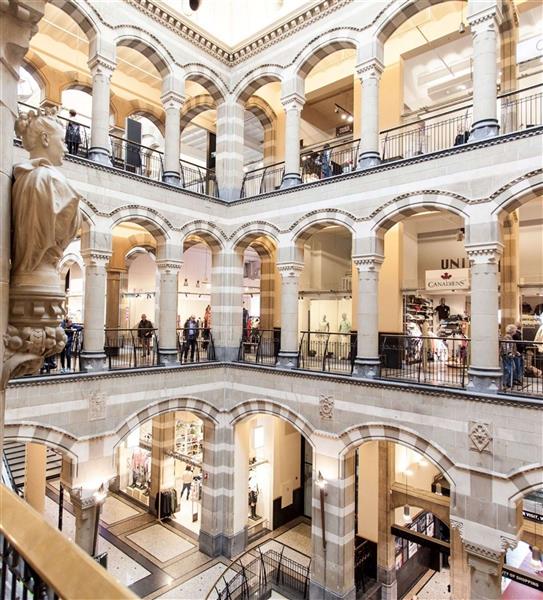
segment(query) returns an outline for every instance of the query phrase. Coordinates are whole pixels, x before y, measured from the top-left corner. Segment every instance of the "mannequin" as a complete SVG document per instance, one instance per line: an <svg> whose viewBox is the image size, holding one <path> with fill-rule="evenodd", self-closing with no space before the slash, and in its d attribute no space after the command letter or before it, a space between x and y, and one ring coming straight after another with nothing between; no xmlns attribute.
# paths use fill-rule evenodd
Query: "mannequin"
<svg viewBox="0 0 543 600"><path fill-rule="evenodd" d="M327 319L326 315L323 315L322 321L319 325L319 332L326 333L328 333L330 329L330 325Z"/></svg>
<svg viewBox="0 0 543 600"><path fill-rule="evenodd" d="M440 304L436 307L435 311L438 316L439 322L448 318L450 314L450 307L446 304L445 299L446 298L441 298L440 300Z"/></svg>
<svg viewBox="0 0 543 600"><path fill-rule="evenodd" d="M248 502L250 509L250 515L251 519L256 520L260 518L256 512L256 507L258 499L259 492L259 488L257 480L253 471L249 475L249 482L248 486L249 490L248 495Z"/></svg>
<svg viewBox="0 0 543 600"><path fill-rule="evenodd" d="M347 320L347 316L346 313L342 313L342 319L339 325L338 329L339 333L350 333L351 331L351 323Z"/></svg>

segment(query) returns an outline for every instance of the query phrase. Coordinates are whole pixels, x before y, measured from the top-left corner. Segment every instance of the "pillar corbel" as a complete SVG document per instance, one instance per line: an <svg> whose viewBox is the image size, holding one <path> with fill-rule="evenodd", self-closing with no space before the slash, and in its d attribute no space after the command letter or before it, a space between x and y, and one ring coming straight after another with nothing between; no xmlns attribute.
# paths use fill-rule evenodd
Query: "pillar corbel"
<svg viewBox="0 0 543 600"><path fill-rule="evenodd" d="M300 275L303 269L303 263L299 262L277 263L277 269L281 276L281 343L280 350L277 361L277 366L291 369L298 367L298 305L299 283Z"/></svg>

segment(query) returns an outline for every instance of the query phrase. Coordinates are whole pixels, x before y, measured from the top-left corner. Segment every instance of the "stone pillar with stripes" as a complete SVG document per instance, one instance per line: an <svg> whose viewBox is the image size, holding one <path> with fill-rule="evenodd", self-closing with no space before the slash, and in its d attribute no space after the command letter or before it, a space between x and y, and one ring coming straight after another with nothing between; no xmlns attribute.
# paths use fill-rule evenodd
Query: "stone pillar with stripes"
<svg viewBox="0 0 543 600"><path fill-rule="evenodd" d="M358 169L366 169L380 164L381 160L379 146L379 92L380 80L384 67L383 63L377 58L372 58L356 66L356 72L362 84L361 107L361 129L360 150L358 164Z"/></svg>
<svg viewBox="0 0 543 600"><path fill-rule="evenodd" d="M269 330L273 329L274 305L275 270L275 264L274 257L269 255L261 256L260 292L260 330Z"/></svg>
<svg viewBox="0 0 543 600"><path fill-rule="evenodd" d="M275 146L276 142L276 137L275 133L274 124L269 124L264 126L263 125L263 130L264 136L262 149L263 153L263 160L264 166L270 165L274 163L275 161L276 150Z"/></svg>
<svg viewBox="0 0 543 600"><path fill-rule="evenodd" d="M314 458L314 466L312 512L312 550L310 598L324 598L328 600L345 599L354 600L356 594L354 576L355 476L355 455L353 451L343 458L333 457L327 454L320 454L315 449Z"/></svg>
<svg viewBox="0 0 543 600"><path fill-rule="evenodd" d="M468 21L470 25L473 39L473 111L472 128L469 141L476 141L499 135L499 124L497 116L497 40L499 25L502 19L501 10L496 0L471 0L468 4Z"/></svg>
<svg viewBox="0 0 543 600"><path fill-rule="evenodd" d="M216 171L220 197L225 200L232 200L239 199L243 179L244 147L244 106L232 96L228 96L221 102L217 104Z"/></svg>
<svg viewBox="0 0 543 600"><path fill-rule="evenodd" d="M281 186L282 189L292 187L302 183L300 172L300 129L301 113L305 100L304 95L298 92L294 92L282 97L281 101L285 111L285 149L284 153L285 159L285 165L283 179Z"/></svg>
<svg viewBox="0 0 543 600"><path fill-rule="evenodd" d="M242 331L242 304L243 282L243 255L231 248L224 248L212 254L211 280L212 332L217 359L228 361L237 359Z"/></svg>
<svg viewBox="0 0 543 600"><path fill-rule="evenodd" d="M200 551L210 556L223 555L229 557L234 557L245 549L246 541L246 533L245 528L236 534L234 530L234 521L233 517L234 505L234 428L228 421L227 415L218 415L218 422L204 421L203 484L202 488L201 521L199 540Z"/></svg>
<svg viewBox="0 0 543 600"><path fill-rule="evenodd" d="M514 211L505 218L502 225L504 249L500 265L501 286L500 284L501 330L503 336L507 325L514 324L518 321L520 316L519 279L519 223L518 212Z"/></svg>
<svg viewBox="0 0 543 600"><path fill-rule="evenodd" d="M162 180L166 183L178 186L180 185L180 139L181 135L180 124L180 112L184 102L184 97L178 91L168 91L161 96L161 99L165 114L164 158Z"/></svg>
<svg viewBox="0 0 543 600"><path fill-rule="evenodd" d="M109 138L110 104L110 81L116 66L115 58L97 54L90 59L88 64L92 77L92 106L91 129L91 142L88 155L89 159L99 163L111 165L111 146Z"/></svg>
<svg viewBox="0 0 543 600"><path fill-rule="evenodd" d="M149 510L154 514L158 515L159 507L157 496L161 491L175 487L175 467L174 458L169 453L175 449L175 412L173 411L153 417L152 422L151 474L151 483L149 493Z"/></svg>
<svg viewBox="0 0 543 600"><path fill-rule="evenodd" d="M281 275L281 340L280 349L277 361L277 365L286 368L296 368L298 364L298 339L299 335L298 328L298 305L299 283L300 275L303 269L303 263L291 261L284 263L278 263L277 268Z"/></svg>
<svg viewBox="0 0 543 600"><path fill-rule="evenodd" d="M391 526L395 523L394 512L394 506L392 502L391 489L395 479L395 444L385 441L378 441L378 535L377 558L377 580L381 585L381 600L397 600L397 588L395 558L395 539L391 532Z"/></svg>
<svg viewBox="0 0 543 600"><path fill-rule="evenodd" d="M379 294L379 272L385 258L380 254L353 255L353 261L358 271L358 300L356 309L357 313L357 354L353 369L353 375L364 378L374 378L379 376L380 366L378 342L379 312L378 298Z"/></svg>

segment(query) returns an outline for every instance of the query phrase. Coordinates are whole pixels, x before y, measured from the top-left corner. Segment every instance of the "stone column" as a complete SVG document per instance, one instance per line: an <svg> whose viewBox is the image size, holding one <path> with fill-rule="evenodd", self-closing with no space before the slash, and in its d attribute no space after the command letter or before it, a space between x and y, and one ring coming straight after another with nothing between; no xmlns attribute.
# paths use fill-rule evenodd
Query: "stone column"
<svg viewBox="0 0 543 600"><path fill-rule="evenodd" d="M382 441L378 441L378 492L379 496L378 505L378 537L377 560L377 581L382 584L381 593L382 600L397 600L397 588L395 558L395 539L391 532L391 527L394 523L394 507L392 503L391 490L395 477L395 447L393 443Z"/></svg>
<svg viewBox="0 0 543 600"><path fill-rule="evenodd" d="M470 600L499 600L502 598L501 587L501 572L504 553L500 551L477 544L469 542L464 542L470 569Z"/></svg>
<svg viewBox="0 0 543 600"><path fill-rule="evenodd" d="M157 508L155 508L155 502L156 496L160 490L174 487L175 483L175 471L174 458L166 453L175 449L175 412L169 412L154 417L152 420L152 438L151 461L151 484L149 494L149 509L153 514L157 514Z"/></svg>
<svg viewBox="0 0 543 600"><path fill-rule="evenodd" d="M120 321L121 293L121 282L122 276L126 271L126 269L117 269L107 268L107 291L106 295L107 299L106 314L106 328L118 328Z"/></svg>
<svg viewBox="0 0 543 600"><path fill-rule="evenodd" d="M519 223L518 212L516 211L506 216L503 222L503 233L502 237L504 246L503 257L502 255L500 266L501 283L500 287L501 331L503 336L505 333L505 329L508 324L515 323L519 320L520 315L519 280Z"/></svg>
<svg viewBox="0 0 543 600"><path fill-rule="evenodd" d="M75 519L75 543L91 556L98 552L98 541L99 533L96 535L96 529L99 528L99 520L101 508L101 503L97 502L96 498L92 495L83 495L80 489L72 489L70 492L70 501L72 505ZM95 535L96 537L96 548L94 548Z"/></svg>
<svg viewBox="0 0 543 600"><path fill-rule="evenodd" d="M92 111L91 134L91 144L89 150L89 159L107 165L111 165L109 133L110 107L110 83L111 77L115 69L115 63L101 56L97 55L90 59L88 64L92 77Z"/></svg>
<svg viewBox="0 0 543 600"><path fill-rule="evenodd" d="M18 114L17 97L17 87L19 79L18 70L28 49L31 38L38 30L38 23L43 16L46 2L41 0L30 3L19 0L10 0L0 3L0 129L3 133L1 141L0 164L0 330L3 334L7 330L8 318L10 268L10 226L14 123ZM4 412L4 386L0 385L0 456L2 451ZM4 363L4 344L0 344L0 364Z"/></svg>
<svg viewBox="0 0 543 600"><path fill-rule="evenodd" d="M285 168L283 178L281 185L281 189L292 187L302 183L300 172L300 127L301 113L305 100L304 96L298 93L293 93L282 98L281 101L285 111Z"/></svg>
<svg viewBox="0 0 543 600"><path fill-rule="evenodd" d="M275 156L276 152L275 145L275 133L276 121L274 118L273 124L270 124L263 127L263 131L264 137L262 149L263 153L263 162L265 166L273 164L275 161Z"/></svg>
<svg viewBox="0 0 543 600"><path fill-rule="evenodd" d="M380 254L353 256L353 261L358 270L358 300L356 309L358 329L357 342L357 355L352 375L359 377L374 378L379 376L380 368L378 345L379 311L378 301L379 289L379 272L385 258Z"/></svg>
<svg viewBox="0 0 543 600"><path fill-rule="evenodd" d="M211 277L212 334L216 353L218 359L227 361L236 360L238 355L242 331L242 303L243 281L243 256L232 249L221 249L213 252L212 258Z"/></svg>
<svg viewBox="0 0 543 600"><path fill-rule="evenodd" d="M381 163L379 144L379 84L381 75L385 67L380 60L375 57L360 64L355 68L362 85L361 118L361 131L360 152L358 164L358 169L366 169L377 165Z"/></svg>
<svg viewBox="0 0 543 600"><path fill-rule="evenodd" d="M161 96L165 114L164 158L162 180L166 183L178 186L180 185L180 113L184 100L183 96L175 92L171 91Z"/></svg>
<svg viewBox="0 0 543 600"><path fill-rule="evenodd" d="M85 267L84 306L84 324L83 347L80 358L81 370L86 372L101 371L106 369L106 356L104 352L104 321L106 298L106 281L107 277L106 268L111 256L111 251L82 250L82 255Z"/></svg>
<svg viewBox="0 0 543 600"><path fill-rule="evenodd" d="M468 386L474 390L487 391L494 391L499 388L501 374L499 362L499 347L498 314L499 303L498 292L498 263L503 247L500 242L493 243L466 245L466 249L471 265L471 346L470 351L471 361L468 373L470 380Z"/></svg>
<svg viewBox="0 0 543 600"><path fill-rule="evenodd" d="M234 505L234 427L229 423L227 415L220 415L218 423L204 421L203 485L202 490L202 511L199 544L200 551L212 557L222 555L232 558L245 550L247 537L245 528L238 532L234 531L233 517Z"/></svg>
<svg viewBox="0 0 543 600"><path fill-rule="evenodd" d="M476 141L499 135L499 125L497 117L497 39L499 23L501 19L499 9L495 2L481 2L470 2L471 9L477 11L468 15L468 21L470 25L473 38L473 108L472 129L469 141Z"/></svg>
<svg viewBox="0 0 543 600"><path fill-rule="evenodd" d="M263 256L261 260L260 289L260 328L263 330L273 330L274 294L274 286L275 282L274 271L274 261L272 256Z"/></svg>
<svg viewBox="0 0 543 600"><path fill-rule="evenodd" d="M327 600L353 600L356 596L354 577L354 567L355 463L354 451L348 456L342 459L335 459L314 453L315 470L313 479L312 526L312 556L311 567L310 598L323 598ZM318 484L319 472L325 480L324 493L324 520L321 509L321 489Z"/></svg>
<svg viewBox="0 0 543 600"><path fill-rule="evenodd" d="M280 351L278 357L277 365L286 368L296 368L298 364L298 339L299 335L298 328L298 304L299 280L303 267L303 263L293 262L277 264L277 268L281 275L281 342Z"/></svg>
<svg viewBox="0 0 543 600"><path fill-rule="evenodd" d="M230 200L239 199L243 177L244 127L244 106L238 102L233 97L229 96L224 101L217 105L216 146L216 171L219 191L221 199Z"/></svg>
<svg viewBox="0 0 543 600"><path fill-rule="evenodd" d="M34 509L43 514L45 510L46 480L47 446L43 444L30 442L26 444L25 453L25 476L24 493L25 499Z"/></svg>
<svg viewBox="0 0 543 600"><path fill-rule="evenodd" d="M177 356L177 336L176 332L177 318L178 290L178 275L182 265L182 261L162 260L158 259L156 264L159 272L160 281L159 284L159 316L158 335L159 357L160 364L164 366L172 365L178 363Z"/></svg>

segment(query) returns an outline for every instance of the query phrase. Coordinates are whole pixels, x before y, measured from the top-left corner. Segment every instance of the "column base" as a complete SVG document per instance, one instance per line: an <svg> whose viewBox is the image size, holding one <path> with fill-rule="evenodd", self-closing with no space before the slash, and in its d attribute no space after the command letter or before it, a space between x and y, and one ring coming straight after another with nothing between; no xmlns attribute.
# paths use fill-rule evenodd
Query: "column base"
<svg viewBox="0 0 543 600"><path fill-rule="evenodd" d="M158 348L158 364L162 367L171 367L175 365L179 365L179 361L177 358L177 350L174 348Z"/></svg>
<svg viewBox="0 0 543 600"><path fill-rule="evenodd" d="M381 164L381 160L380 156L378 152L365 152L360 155L358 163L357 170L363 170L371 168L377 166Z"/></svg>
<svg viewBox="0 0 543 600"><path fill-rule="evenodd" d="M214 557L222 555L228 558L232 558L244 552L247 546L247 527L236 534L229 536L223 533L213 535L201 530L199 536L199 550L209 556Z"/></svg>
<svg viewBox="0 0 543 600"><path fill-rule="evenodd" d="M278 354L276 365L278 367L289 369L294 369L298 367L298 352L292 352L280 351Z"/></svg>
<svg viewBox="0 0 543 600"><path fill-rule="evenodd" d="M374 379L380 377L380 360L377 358L370 358L356 357L353 368L352 376L359 378Z"/></svg>
<svg viewBox="0 0 543 600"><path fill-rule="evenodd" d="M280 189L285 189L297 186L303 183L299 173L286 173L283 177L281 184Z"/></svg>
<svg viewBox="0 0 543 600"><path fill-rule="evenodd" d="M498 121L495 119L485 119L472 124L472 127L468 142L474 142L494 137L499 135L499 129L500 129Z"/></svg>
<svg viewBox="0 0 543 600"><path fill-rule="evenodd" d="M109 166L112 166L111 157L109 152L107 149L99 147L91 147L88 152L88 158L93 161L102 164Z"/></svg>
<svg viewBox="0 0 543 600"><path fill-rule="evenodd" d="M162 176L162 180L163 182L173 186L180 187L181 183L180 182L180 175L178 172L172 171L164 171Z"/></svg>
<svg viewBox="0 0 543 600"><path fill-rule="evenodd" d="M105 371L108 369L106 361L106 356L104 352L87 352L83 351L80 356L80 370L83 372L96 372Z"/></svg>
<svg viewBox="0 0 543 600"><path fill-rule="evenodd" d="M381 587L381 600L397 600L397 590L396 569L387 569L378 565L377 570L377 579Z"/></svg>
<svg viewBox="0 0 543 600"><path fill-rule="evenodd" d="M215 346L215 351L216 359L220 361L229 362L235 362L238 360L239 348Z"/></svg>
<svg viewBox="0 0 543 600"><path fill-rule="evenodd" d="M326 589L319 583L315 582L311 579L310 583L309 598L315 598L321 600L356 600L356 590L354 587L350 590L342 594Z"/></svg>
<svg viewBox="0 0 543 600"><path fill-rule="evenodd" d="M468 368L468 376L469 380L467 385L467 389L480 392L493 393L497 392L500 388L500 382L503 375L500 369L489 369L473 367Z"/></svg>

